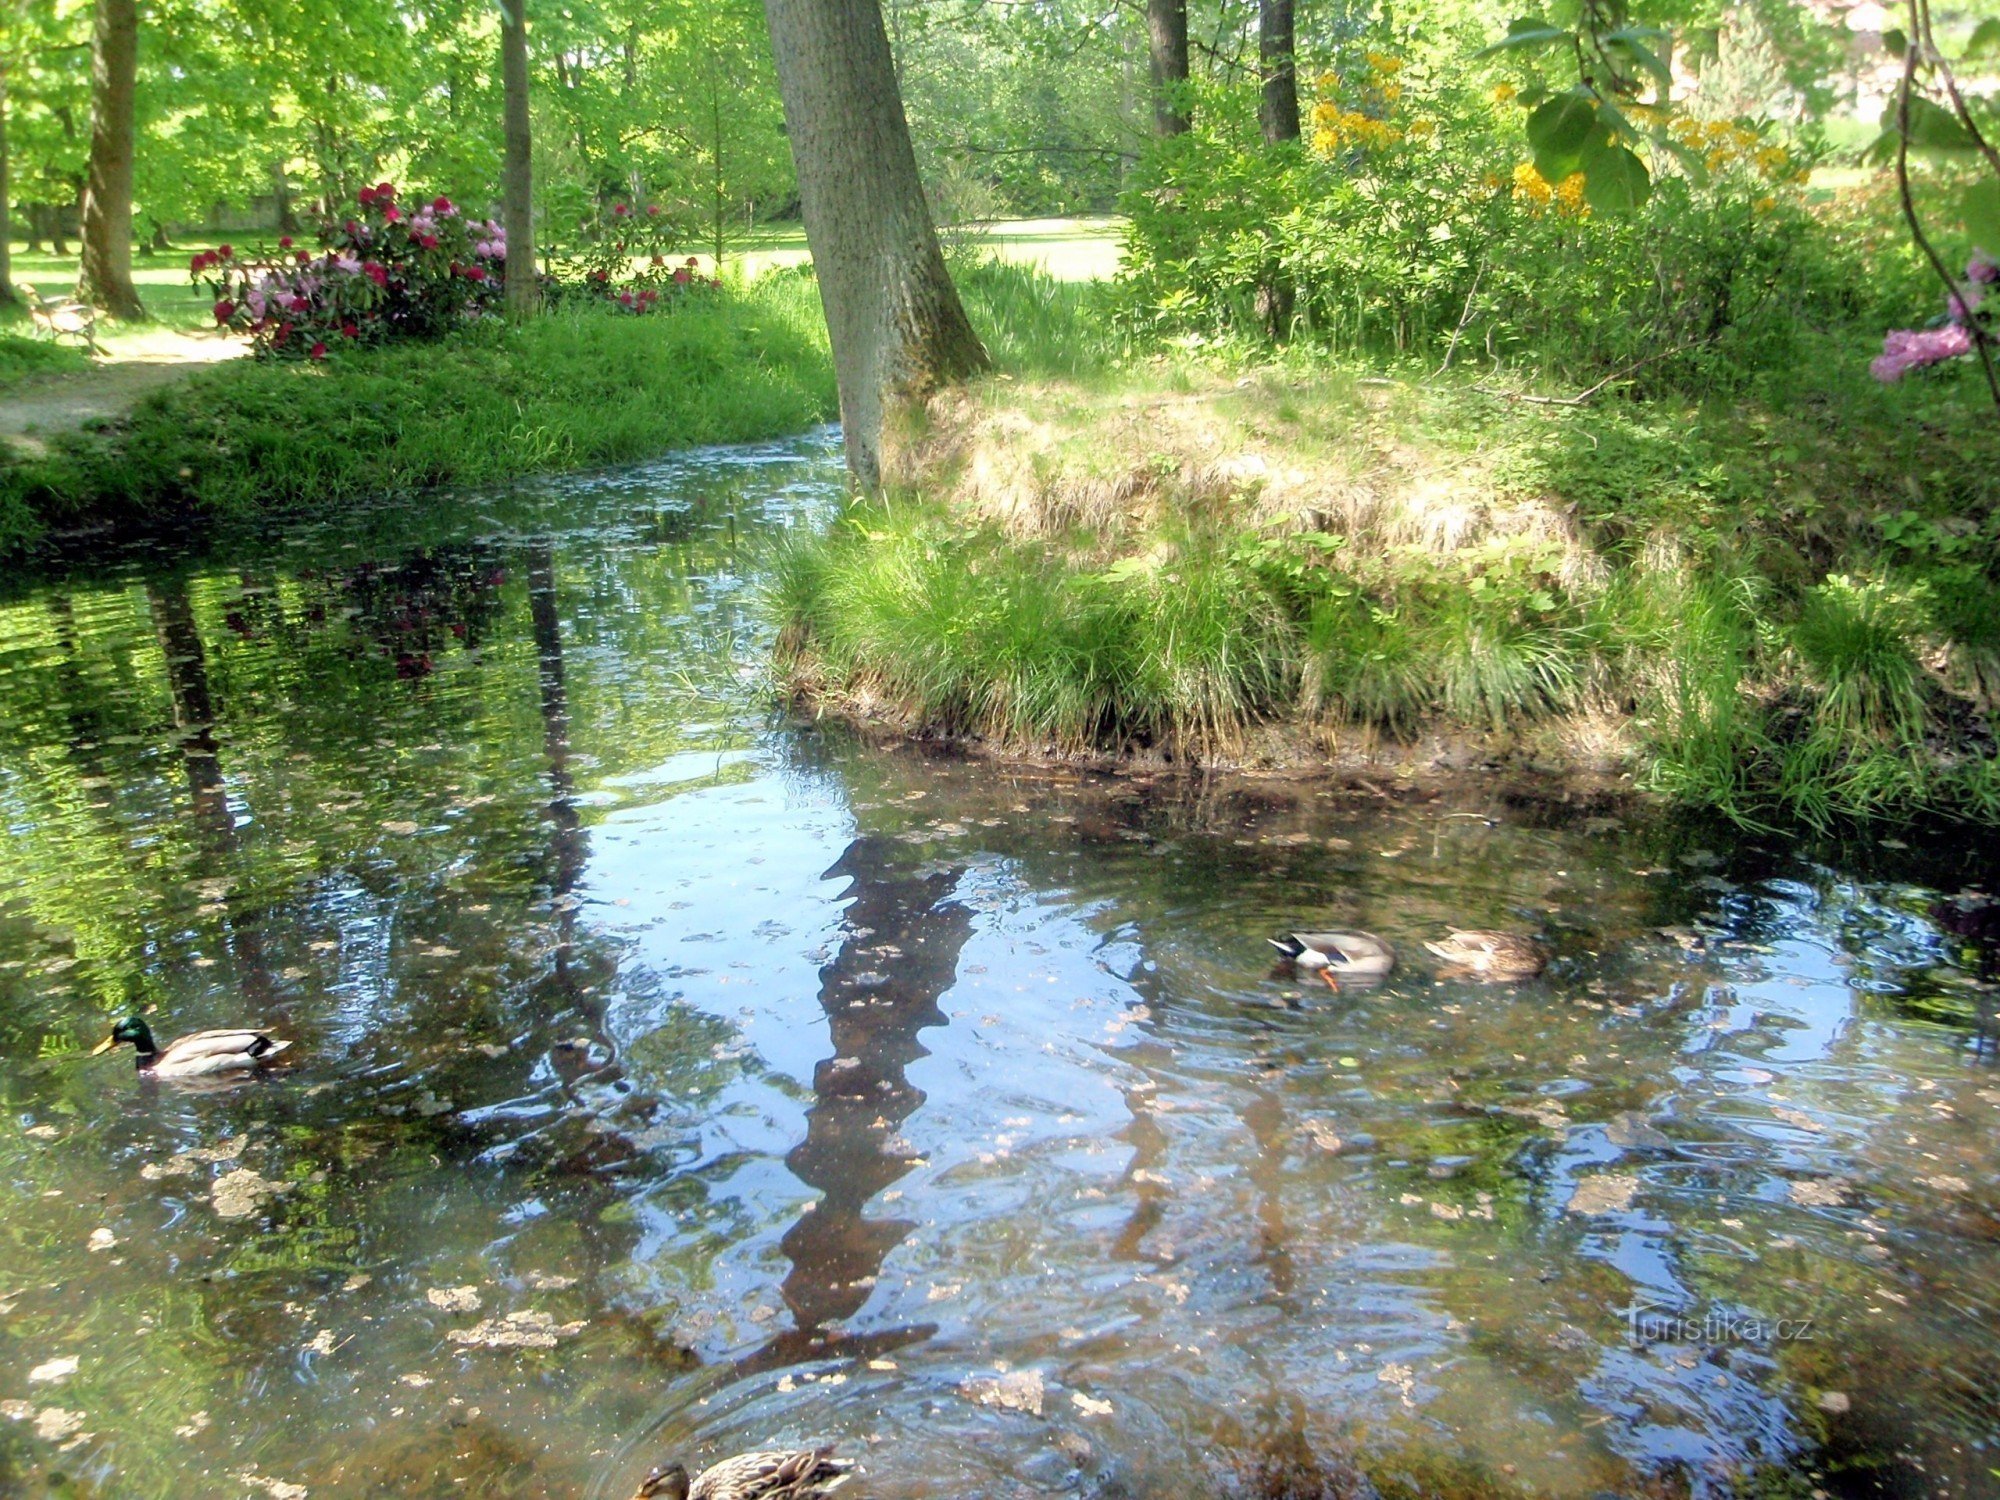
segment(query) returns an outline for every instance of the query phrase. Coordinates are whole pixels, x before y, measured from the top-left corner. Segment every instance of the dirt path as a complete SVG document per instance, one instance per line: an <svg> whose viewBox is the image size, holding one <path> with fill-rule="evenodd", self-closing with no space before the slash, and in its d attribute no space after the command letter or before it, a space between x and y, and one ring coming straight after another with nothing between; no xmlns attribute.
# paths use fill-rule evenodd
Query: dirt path
<svg viewBox="0 0 2000 1500"><path fill-rule="evenodd" d="M221 361L239 356L245 349L240 341L160 329L120 337L106 355L87 370L43 376L25 381L0 395L0 441L32 454L44 451L47 438L122 415L144 396Z"/></svg>

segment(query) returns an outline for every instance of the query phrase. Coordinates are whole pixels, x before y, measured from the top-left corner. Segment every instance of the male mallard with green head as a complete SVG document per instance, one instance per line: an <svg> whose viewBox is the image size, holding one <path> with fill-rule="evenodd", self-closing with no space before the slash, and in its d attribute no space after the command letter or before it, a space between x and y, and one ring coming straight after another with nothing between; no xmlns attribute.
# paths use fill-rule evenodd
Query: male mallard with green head
<svg viewBox="0 0 2000 1500"><path fill-rule="evenodd" d="M1337 976L1363 982L1381 979L1394 969L1394 950L1381 938L1365 932L1296 932L1266 940L1296 968L1319 976L1336 994L1340 990Z"/></svg>
<svg viewBox="0 0 2000 1500"><path fill-rule="evenodd" d="M1506 932L1486 930L1452 931L1443 942L1425 942L1426 948L1455 968L1475 977L1500 981L1515 981L1533 978L1541 973L1548 961L1547 951L1532 939Z"/></svg>
<svg viewBox="0 0 2000 1500"><path fill-rule="evenodd" d="M684 1465L674 1464L654 1469L639 1486L632 1500L815 1500L834 1492L851 1477L852 1462L834 1458L832 1445L815 1449L756 1451L721 1460L691 1479Z"/></svg>
<svg viewBox="0 0 2000 1500"><path fill-rule="evenodd" d="M292 1044L256 1029L209 1030L178 1037L162 1048L157 1046L147 1021L136 1015L118 1023L108 1037L93 1050L92 1056L104 1054L121 1043L131 1043L137 1051L137 1068L142 1075L168 1079L193 1079L262 1069Z"/></svg>

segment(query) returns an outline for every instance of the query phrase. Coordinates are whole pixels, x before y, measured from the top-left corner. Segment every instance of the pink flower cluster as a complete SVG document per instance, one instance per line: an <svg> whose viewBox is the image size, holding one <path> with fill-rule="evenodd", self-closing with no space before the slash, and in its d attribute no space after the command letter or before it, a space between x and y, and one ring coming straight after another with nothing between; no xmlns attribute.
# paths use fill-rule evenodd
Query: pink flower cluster
<svg viewBox="0 0 2000 1500"><path fill-rule="evenodd" d="M248 333L262 354L321 359L341 343L435 337L486 314L498 303L505 252L504 230L495 221L470 221L449 198L440 196L406 213L398 204L395 185L386 182L359 191L359 213L321 231L323 249L316 255L281 237L276 254L238 258L230 245L196 255L189 264L192 276L213 286L216 323Z"/></svg>
<svg viewBox="0 0 2000 1500"><path fill-rule="evenodd" d="M1929 366L1970 353L1973 347L1971 334L1962 323L1948 323L1939 327L1919 330L1891 330L1885 335L1884 352L1871 362L1871 374L1879 381L1892 384L1910 370Z"/></svg>
<svg viewBox="0 0 2000 1500"><path fill-rule="evenodd" d="M1885 334L1883 352L1870 363L1871 374L1882 383L1895 383L1911 370L1932 366L1973 353L1980 337L1991 338L1980 310L1987 297L1984 289L2000 281L2000 264L1982 251L1976 251L1967 266L1965 283L1947 293L1947 319L1924 329L1891 330Z"/></svg>

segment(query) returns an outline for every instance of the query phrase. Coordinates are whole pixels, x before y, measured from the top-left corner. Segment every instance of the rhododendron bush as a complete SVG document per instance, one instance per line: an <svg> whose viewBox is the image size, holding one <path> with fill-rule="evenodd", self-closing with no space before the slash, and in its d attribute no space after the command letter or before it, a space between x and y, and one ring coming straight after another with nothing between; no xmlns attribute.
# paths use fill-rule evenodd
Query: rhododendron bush
<svg viewBox="0 0 2000 1500"><path fill-rule="evenodd" d="M361 190L353 215L321 232L322 248L314 252L281 237L274 254L241 256L227 243L194 256L189 267L195 280L213 291L215 323L250 335L259 353L279 357L322 359L343 347L441 335L501 308L506 247L504 231L496 221L472 219L445 196L404 205L392 183Z"/></svg>
<svg viewBox="0 0 2000 1500"><path fill-rule="evenodd" d="M557 257L557 275L547 289L553 299L600 302L622 312L641 314L655 311L685 298L720 289L720 279L702 275L697 258L677 256L674 252L682 237L680 224L657 203L633 203L620 200L578 220L576 241Z"/></svg>

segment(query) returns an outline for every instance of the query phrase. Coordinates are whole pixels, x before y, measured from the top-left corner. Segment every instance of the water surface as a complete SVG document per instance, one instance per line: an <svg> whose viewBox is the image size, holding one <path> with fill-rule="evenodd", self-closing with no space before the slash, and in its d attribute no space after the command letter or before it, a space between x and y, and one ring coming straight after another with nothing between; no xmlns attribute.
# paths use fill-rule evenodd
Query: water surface
<svg viewBox="0 0 2000 1500"><path fill-rule="evenodd" d="M0 1491L126 1496L623 1496L651 1462L774 1441L840 1440L879 1497L1447 1494L2000 1494L2000 1076L1992 1065L1998 911L1991 853L1946 833L1821 848L1512 795L1497 779L1396 796L1291 781L1129 782L868 749L773 712L755 580L772 537L830 512L840 468L824 436L242 538L198 561L149 552L0 595ZM255 1019L299 1042L283 1080L204 1093L152 1085L86 1048L135 1008L165 1034ZM1292 921L1373 927L1406 956L1387 985L1335 995L1271 971L1264 935ZM1544 979L1507 988L1441 975L1420 944L1457 924L1537 933L1557 955Z"/></svg>

